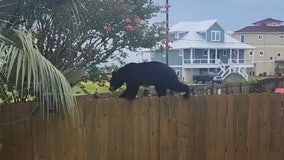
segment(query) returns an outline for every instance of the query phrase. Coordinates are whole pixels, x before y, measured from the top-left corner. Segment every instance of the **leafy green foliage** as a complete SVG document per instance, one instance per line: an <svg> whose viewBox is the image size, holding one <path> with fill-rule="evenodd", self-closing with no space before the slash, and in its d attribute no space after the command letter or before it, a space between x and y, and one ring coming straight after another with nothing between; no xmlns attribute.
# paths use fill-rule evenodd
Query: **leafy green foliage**
<svg viewBox="0 0 284 160"><path fill-rule="evenodd" d="M10 38L3 35L5 34L0 34L0 61L1 59L0 68L2 74L3 72L0 83L2 90L5 90L4 85L8 84L7 90L18 94L16 98L26 99L26 96L33 94L36 95L37 101L47 108L41 110L43 115L47 115L49 114L48 110L52 107L58 112L72 117L74 122L76 121L76 100L72 91L69 83L60 71L55 67L44 57L40 53L37 49L34 44L34 40L31 35L25 32L14 30L14 34L17 40L12 42L12 39L8 45L5 41ZM9 88L10 84L13 88Z"/></svg>

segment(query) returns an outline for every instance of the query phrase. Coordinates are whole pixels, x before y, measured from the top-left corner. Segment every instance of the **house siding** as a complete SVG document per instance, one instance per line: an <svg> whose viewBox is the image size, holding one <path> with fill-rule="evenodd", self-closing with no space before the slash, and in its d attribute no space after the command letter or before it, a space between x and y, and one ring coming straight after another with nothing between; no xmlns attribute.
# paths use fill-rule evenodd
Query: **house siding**
<svg viewBox="0 0 284 160"><path fill-rule="evenodd" d="M157 52L155 52L151 54L151 61L155 61L165 63L166 61L165 53Z"/></svg>
<svg viewBox="0 0 284 160"><path fill-rule="evenodd" d="M173 51L169 51L168 55L169 65L182 65L182 56L179 55L179 50L171 50ZM153 53L152 57L152 61L157 61L159 62L166 63L166 58L165 53L157 52L158 53Z"/></svg>

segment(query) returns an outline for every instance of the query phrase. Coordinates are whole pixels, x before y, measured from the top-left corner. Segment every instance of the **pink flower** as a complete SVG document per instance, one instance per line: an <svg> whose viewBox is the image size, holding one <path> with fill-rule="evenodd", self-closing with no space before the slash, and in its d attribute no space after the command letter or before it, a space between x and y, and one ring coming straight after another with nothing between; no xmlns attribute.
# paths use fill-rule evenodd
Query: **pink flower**
<svg viewBox="0 0 284 160"><path fill-rule="evenodd" d="M127 32L131 32L134 31L133 25L132 27L129 23L126 27L125 25L125 29Z"/></svg>
<svg viewBox="0 0 284 160"><path fill-rule="evenodd" d="M106 26L105 29L107 32L108 33L112 31L114 29L110 26Z"/></svg>
<svg viewBox="0 0 284 160"><path fill-rule="evenodd" d="M142 62L148 62L148 60L149 59L146 58L142 59Z"/></svg>
<svg viewBox="0 0 284 160"><path fill-rule="evenodd" d="M172 38L168 38L168 43L173 43L173 39Z"/></svg>
<svg viewBox="0 0 284 160"><path fill-rule="evenodd" d="M139 16L135 16L134 21L138 24L142 23L141 22L141 18Z"/></svg>
<svg viewBox="0 0 284 160"><path fill-rule="evenodd" d="M169 4L165 4L164 7L165 8L167 9L171 7Z"/></svg>
<svg viewBox="0 0 284 160"><path fill-rule="evenodd" d="M132 22L130 18L128 16L126 19L125 17L125 22L129 24L130 23Z"/></svg>
<svg viewBox="0 0 284 160"><path fill-rule="evenodd" d="M124 0L115 0L119 3L124 3Z"/></svg>

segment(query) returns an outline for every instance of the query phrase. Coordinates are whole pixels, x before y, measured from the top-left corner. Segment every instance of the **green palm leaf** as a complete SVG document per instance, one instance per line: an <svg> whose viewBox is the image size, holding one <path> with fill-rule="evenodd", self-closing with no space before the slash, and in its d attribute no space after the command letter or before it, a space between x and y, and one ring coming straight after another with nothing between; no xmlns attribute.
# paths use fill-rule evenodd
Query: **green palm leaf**
<svg viewBox="0 0 284 160"><path fill-rule="evenodd" d="M48 61L45 57L43 57L34 44L34 40L32 37L32 35L26 32L15 30L10 30L8 35L6 31L4 32L0 32L0 70L5 73L7 73L7 79L8 81L14 78L15 82L15 86L20 86L21 93L22 95L24 90L30 91L32 93L36 93L36 99L40 101L41 105L46 107L45 109L41 109L43 115L48 116L51 108L58 112L71 117L74 123L78 120L77 113L76 100L72 91L69 83L62 73ZM12 76L10 75L16 73Z"/></svg>

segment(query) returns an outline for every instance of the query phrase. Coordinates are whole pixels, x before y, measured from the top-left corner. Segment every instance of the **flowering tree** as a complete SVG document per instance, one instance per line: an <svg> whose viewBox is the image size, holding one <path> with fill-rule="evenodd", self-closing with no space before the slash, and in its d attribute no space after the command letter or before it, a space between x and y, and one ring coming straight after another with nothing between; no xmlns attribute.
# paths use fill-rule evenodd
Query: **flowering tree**
<svg viewBox="0 0 284 160"><path fill-rule="evenodd" d="M48 5L47 0L39 0L33 4L29 3L14 11L22 16L17 19L11 18L9 27L13 27L19 29L24 28L32 32L37 39L36 43L41 53L58 68L63 71L72 68L83 69L101 63L113 58L119 58L118 54L126 50L134 50L138 48L151 48L156 47L158 43L164 38L163 31L163 27L158 25L150 25L149 20L160 10L159 6L154 5L153 0L110 0L106 1L98 0L80 0L80 5L82 6L84 14L79 19L75 18L74 13L64 5L57 4L52 6ZM54 3L60 1L52 0Z"/></svg>

